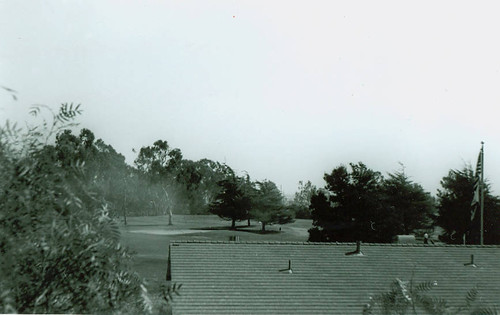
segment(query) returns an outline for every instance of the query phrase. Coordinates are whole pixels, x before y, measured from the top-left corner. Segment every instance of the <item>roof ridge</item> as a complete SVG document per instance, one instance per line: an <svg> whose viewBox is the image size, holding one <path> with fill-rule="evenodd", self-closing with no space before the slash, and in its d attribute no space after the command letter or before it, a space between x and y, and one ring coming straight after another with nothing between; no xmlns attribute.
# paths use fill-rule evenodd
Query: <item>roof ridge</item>
<svg viewBox="0 0 500 315"><path fill-rule="evenodd" d="M208 244L256 244L279 245L321 245L325 246L348 245L356 245L356 242L329 242L287 241L228 241L206 240L173 240L169 243L185 243ZM472 245L450 244L415 244L407 243L409 244L389 243L362 243L363 246L381 246L404 247L450 247L473 248L500 248L500 245Z"/></svg>

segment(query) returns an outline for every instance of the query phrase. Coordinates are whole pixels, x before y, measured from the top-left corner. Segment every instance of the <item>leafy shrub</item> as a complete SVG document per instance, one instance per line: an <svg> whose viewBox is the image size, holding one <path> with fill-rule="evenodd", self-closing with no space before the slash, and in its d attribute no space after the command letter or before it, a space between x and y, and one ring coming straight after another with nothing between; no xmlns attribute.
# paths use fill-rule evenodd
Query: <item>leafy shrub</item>
<svg viewBox="0 0 500 315"><path fill-rule="evenodd" d="M382 314L386 315L391 314L405 315L403 314L433 314L437 315L452 314L489 315L499 315L500 313L495 307L486 306L478 298L478 291L475 287L468 291L462 304L454 307L448 304L445 299L433 296L428 293L433 288L439 284L435 281L429 281L417 283L412 279L408 281L397 279L392 283L389 291L371 297L368 303L364 306L363 315Z"/></svg>
<svg viewBox="0 0 500 315"><path fill-rule="evenodd" d="M120 245L118 225L109 217L106 203L101 197L100 192L85 182L85 163L73 160L68 166L59 161L53 145L48 145L49 140L60 131L73 125L73 120L80 112L79 106L63 104L57 114L52 113L52 121L43 120L37 127L29 125L23 129L7 123L0 131L0 313L147 313L152 311L152 305L143 282L132 270L130 253ZM34 107L31 114L39 118L42 107Z"/></svg>

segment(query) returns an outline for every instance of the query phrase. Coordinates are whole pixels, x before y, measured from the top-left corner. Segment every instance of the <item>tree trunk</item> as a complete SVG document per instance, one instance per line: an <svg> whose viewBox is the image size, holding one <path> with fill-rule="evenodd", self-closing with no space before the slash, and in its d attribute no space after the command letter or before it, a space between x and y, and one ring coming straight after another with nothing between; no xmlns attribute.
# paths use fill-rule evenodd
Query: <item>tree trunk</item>
<svg viewBox="0 0 500 315"><path fill-rule="evenodd" d="M169 225L173 225L172 221L172 217L173 215L171 209L169 209Z"/></svg>
<svg viewBox="0 0 500 315"><path fill-rule="evenodd" d="M122 204L123 209L124 223L124 225L127 225L126 209L126 202L127 198L125 194L125 199L123 205Z"/></svg>
<svg viewBox="0 0 500 315"><path fill-rule="evenodd" d="M232 222L231 229L235 229L235 219L232 219Z"/></svg>
<svg viewBox="0 0 500 315"><path fill-rule="evenodd" d="M248 226L252 225L251 224L250 220L249 218L247 222Z"/></svg>
<svg viewBox="0 0 500 315"><path fill-rule="evenodd" d="M267 231L265 229L266 223L264 222L262 222L262 232L263 232Z"/></svg>

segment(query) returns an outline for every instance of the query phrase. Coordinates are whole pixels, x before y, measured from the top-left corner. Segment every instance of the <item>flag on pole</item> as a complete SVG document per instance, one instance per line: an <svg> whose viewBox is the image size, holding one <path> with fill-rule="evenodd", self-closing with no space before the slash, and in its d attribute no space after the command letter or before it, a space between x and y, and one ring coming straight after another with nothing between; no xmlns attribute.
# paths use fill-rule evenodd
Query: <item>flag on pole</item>
<svg viewBox="0 0 500 315"><path fill-rule="evenodd" d="M483 148L481 148L478 158L475 174L474 191L473 200L472 198L471 207L471 221L474 219L475 215L477 209L480 204L480 198L481 180L483 171L483 167L482 163L483 159Z"/></svg>

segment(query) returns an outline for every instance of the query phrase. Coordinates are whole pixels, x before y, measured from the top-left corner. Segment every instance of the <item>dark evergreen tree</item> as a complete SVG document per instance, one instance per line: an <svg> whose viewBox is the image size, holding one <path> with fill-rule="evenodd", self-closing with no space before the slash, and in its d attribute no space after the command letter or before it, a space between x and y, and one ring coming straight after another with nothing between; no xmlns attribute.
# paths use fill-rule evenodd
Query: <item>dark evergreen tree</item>
<svg viewBox="0 0 500 315"><path fill-rule="evenodd" d="M218 184L221 190L217 195L214 201L210 204L209 209L210 212L217 215L223 219L232 221L231 228L235 228L235 222L247 219L251 204L251 197L242 190L242 183L243 179L233 175L228 178L221 180Z"/></svg>
<svg viewBox="0 0 500 315"><path fill-rule="evenodd" d="M293 216L292 212L284 206L284 198L274 182L266 180L261 182L257 182L252 194L252 203L250 213L250 217L261 222L262 231L265 231L266 225L275 223L280 224L285 224L293 221Z"/></svg>
<svg viewBox="0 0 500 315"><path fill-rule="evenodd" d="M453 244L463 244L465 235L465 242L468 244L480 244L480 216L479 209L475 212L474 220L471 221L471 202L473 198L475 177L472 169L469 165L461 170L451 170L441 181L442 189L438 189L438 207L439 215L436 222L438 226L444 229L444 233L441 237L442 241ZM485 182L484 189L484 244L500 244L500 199L490 193L490 185Z"/></svg>
<svg viewBox="0 0 500 315"><path fill-rule="evenodd" d="M360 240L366 242L390 242L393 235L387 231L387 208L383 207L382 196L382 182L383 178L381 174L368 168L361 162L357 164L350 164L351 169L350 173L345 166L340 166L334 169L331 173L324 176L326 183L325 189L321 190L311 198L311 212L313 220L313 228L309 230L310 234L309 241L355 241Z"/></svg>
<svg viewBox="0 0 500 315"><path fill-rule="evenodd" d="M435 210L432 197L419 185L410 181L405 172L397 172L389 175L387 179L383 179L381 174L368 168L362 163L354 164L350 163L350 171L344 166L337 167L329 174L325 174L326 187L312 196L310 208L313 220L313 228L309 230L311 241L344 241L391 242L396 235L405 234L413 234L415 230L429 228L432 224Z"/></svg>
<svg viewBox="0 0 500 315"><path fill-rule="evenodd" d="M399 235L403 234L408 235L419 229L427 229L431 227L435 216L435 210L434 201L429 192L425 192L421 185L412 182L404 172L402 171L389 174L388 178L383 181L383 201L390 211L387 220L390 225L393 229L393 233Z"/></svg>

